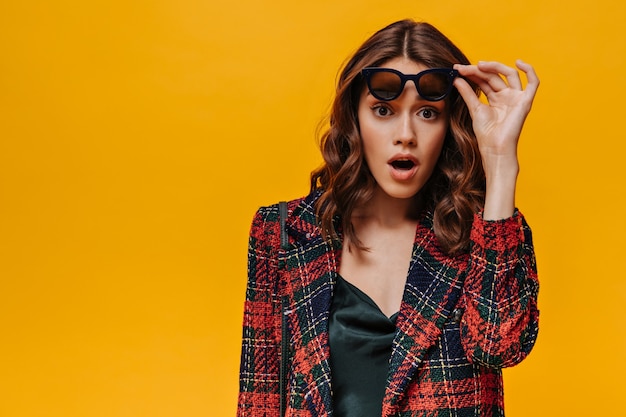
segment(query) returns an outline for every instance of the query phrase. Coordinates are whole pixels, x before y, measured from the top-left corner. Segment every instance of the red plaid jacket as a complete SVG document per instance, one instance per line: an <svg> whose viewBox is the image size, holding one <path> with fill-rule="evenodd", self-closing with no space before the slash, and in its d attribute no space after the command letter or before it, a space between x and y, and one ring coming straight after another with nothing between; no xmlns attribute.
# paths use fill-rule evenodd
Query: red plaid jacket
<svg viewBox="0 0 626 417"><path fill-rule="evenodd" d="M468 253L453 257L447 256L439 249L432 227L432 215L426 215L417 227L412 258L397 323L383 405L383 416L504 416L501 368L514 365L524 359L533 347L538 331L537 295L538 285L531 233L520 212L510 218L499 221L485 221L476 215L471 232L471 248ZM341 246L324 241L316 224L314 205L318 195L314 193L305 198L288 202L289 214L286 224L289 237L289 248L281 251L277 205L259 209L252 223L249 246L248 282L244 310L239 402L237 416L242 417L279 417L279 378L281 327L281 314L288 316L289 370L287 377L287 416L302 417L332 416L332 389L329 363L328 322L330 305L337 275ZM287 306L282 314L281 297L287 297Z"/></svg>

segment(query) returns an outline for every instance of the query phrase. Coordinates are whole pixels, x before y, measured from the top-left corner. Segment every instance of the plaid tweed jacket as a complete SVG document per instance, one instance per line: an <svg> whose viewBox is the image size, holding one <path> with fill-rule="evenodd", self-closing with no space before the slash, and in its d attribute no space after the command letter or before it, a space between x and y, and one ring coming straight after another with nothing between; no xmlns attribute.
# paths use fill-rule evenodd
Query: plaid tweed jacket
<svg viewBox="0 0 626 417"><path fill-rule="evenodd" d="M537 293L538 283L530 229L518 211L511 218L498 221L484 221L479 215L475 216L471 233L471 248L467 253L451 258L439 249L432 227L432 215L426 213L417 227L412 259L397 322L383 404L382 416L504 416L501 368L518 364L532 350L538 331ZM286 225L289 238L289 249L281 250L277 205L259 208L252 223L249 245L248 280L244 312L239 401L237 415L241 417L279 417L279 381L281 326L281 313L287 316L289 350L287 417L333 416L328 334L329 311L341 255L341 244L325 242L316 223L314 206L319 194L314 193L304 198L289 202ZM286 308L281 308L281 297L286 299Z"/></svg>

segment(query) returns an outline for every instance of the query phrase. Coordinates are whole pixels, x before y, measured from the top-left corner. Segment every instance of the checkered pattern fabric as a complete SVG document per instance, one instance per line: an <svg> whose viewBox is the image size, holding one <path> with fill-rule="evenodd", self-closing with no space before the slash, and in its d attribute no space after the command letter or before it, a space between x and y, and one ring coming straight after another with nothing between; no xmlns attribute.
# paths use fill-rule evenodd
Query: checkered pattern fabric
<svg viewBox="0 0 626 417"><path fill-rule="evenodd" d="M531 232L522 215L517 211L511 218L498 221L484 221L478 214L473 221L470 252L452 257L441 252L432 229L432 215L426 214L417 227L412 258L397 323L383 405L383 416L452 416L504 416L501 368L514 365L524 359L533 347L538 331L537 293L538 285ZM296 417L332 416L332 391L329 361L328 325L329 311L342 248L324 240L316 223L314 208L318 194L314 193L304 198L289 202L287 225L290 247L281 251L277 205L260 208L254 218L250 233L248 281L244 313L238 417L279 417L279 375L281 328L281 314L286 314L288 322L289 357L287 416ZM281 312L281 297L286 297L288 308Z"/></svg>

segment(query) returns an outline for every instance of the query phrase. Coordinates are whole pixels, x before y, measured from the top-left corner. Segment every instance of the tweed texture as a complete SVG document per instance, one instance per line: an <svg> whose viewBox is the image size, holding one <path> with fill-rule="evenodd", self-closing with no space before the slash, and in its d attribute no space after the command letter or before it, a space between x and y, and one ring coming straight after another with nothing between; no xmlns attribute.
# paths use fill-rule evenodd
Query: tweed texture
<svg viewBox="0 0 626 417"><path fill-rule="evenodd" d="M485 221L477 214L472 226L470 251L452 258L440 251L432 227L432 215L428 213L421 219L416 231L412 257L396 327L383 406L382 416L448 416L453 417L504 416L501 368L517 364L527 356L535 342L538 330L537 294L538 284L531 232L521 213L517 211L511 218L498 221ZM316 223L314 208L318 194L314 193L307 197L289 202L287 225L289 248L281 251L277 205L260 208L254 218L250 233L248 260L248 281L244 311L239 400L237 415L241 417L278 417L281 314L286 314L289 331L289 359L287 417L333 416L328 334L328 317L341 254L341 244L325 242ZM281 297L286 297L288 308L281 313Z"/></svg>

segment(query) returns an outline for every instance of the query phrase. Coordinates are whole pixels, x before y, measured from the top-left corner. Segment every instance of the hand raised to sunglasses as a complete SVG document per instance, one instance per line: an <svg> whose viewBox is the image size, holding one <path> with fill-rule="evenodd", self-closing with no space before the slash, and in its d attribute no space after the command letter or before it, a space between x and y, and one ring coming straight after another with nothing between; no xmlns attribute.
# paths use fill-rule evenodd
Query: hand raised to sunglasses
<svg viewBox="0 0 626 417"><path fill-rule="evenodd" d="M519 166L517 158L517 146L524 122L529 112L539 84L539 80L532 66L519 60L515 65L526 74L528 81L525 89L522 85L518 70L497 62L480 62L476 65L455 65L461 76L476 83L487 98L488 103L481 102L467 82L459 77L453 83L466 103L473 121L473 128L477 138L487 182L487 190L483 217L488 220L506 218L512 214L515 206L515 187Z"/></svg>

